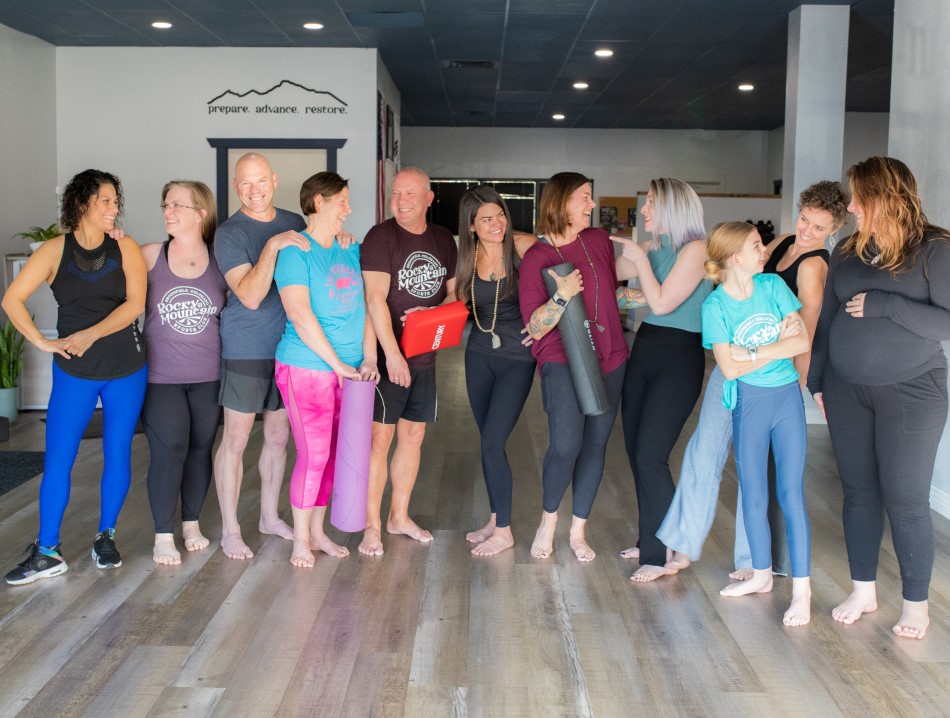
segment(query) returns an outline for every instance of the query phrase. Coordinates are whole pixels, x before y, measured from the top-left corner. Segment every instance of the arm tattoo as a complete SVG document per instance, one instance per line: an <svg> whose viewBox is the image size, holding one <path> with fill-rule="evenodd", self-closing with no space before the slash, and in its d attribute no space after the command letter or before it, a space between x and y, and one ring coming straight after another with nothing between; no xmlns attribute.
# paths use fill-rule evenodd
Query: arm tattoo
<svg viewBox="0 0 950 718"><path fill-rule="evenodd" d="M534 311L528 324L529 333L533 338L538 339L544 336L555 327L564 311L565 307L558 304L550 300Z"/></svg>

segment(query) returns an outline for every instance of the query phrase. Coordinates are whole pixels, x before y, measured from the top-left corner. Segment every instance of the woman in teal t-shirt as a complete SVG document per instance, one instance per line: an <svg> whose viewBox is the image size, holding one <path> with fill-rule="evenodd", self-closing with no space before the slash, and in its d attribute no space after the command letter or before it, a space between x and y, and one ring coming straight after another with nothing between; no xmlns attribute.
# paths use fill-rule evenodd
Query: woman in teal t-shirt
<svg viewBox="0 0 950 718"><path fill-rule="evenodd" d="M717 225L709 236L707 270L709 278L720 285L704 302L702 310L703 345L713 350L718 365L727 380L723 389L723 404L733 411L735 460L743 497L743 512L752 555L754 576L749 580L732 583L720 592L727 597L767 592L772 589L771 540L767 516L768 494L767 464L770 444L775 457L778 495L786 521L793 581L792 602L782 621L789 626L805 625L810 619L810 540L803 481L806 441L806 428L798 375L791 358L774 358L808 352L809 338L805 330L788 337L788 325L802 324L799 301L778 275L761 275L766 253L757 231L746 223L730 222Z"/></svg>
<svg viewBox="0 0 950 718"><path fill-rule="evenodd" d="M290 246L279 252L274 276L287 317L286 329L276 351L275 379L285 404L298 454L289 485L294 524L294 544L290 563L307 569L315 565L313 549L342 559L349 551L330 540L322 529L334 479L336 438L338 433L343 380L378 381L376 362L376 339L369 322L365 322L365 304L358 245L351 244L344 250L336 239L350 210L348 182L334 172L321 172L308 178L301 188L301 209L309 219L304 236L311 240L308 252Z"/></svg>

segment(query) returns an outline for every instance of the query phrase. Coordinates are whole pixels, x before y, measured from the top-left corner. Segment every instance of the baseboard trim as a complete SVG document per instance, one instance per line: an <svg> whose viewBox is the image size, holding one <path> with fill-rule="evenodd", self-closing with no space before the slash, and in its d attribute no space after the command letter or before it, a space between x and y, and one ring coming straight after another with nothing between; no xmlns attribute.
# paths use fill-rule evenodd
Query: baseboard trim
<svg viewBox="0 0 950 718"><path fill-rule="evenodd" d="M947 518L950 518L950 492L936 486L932 486L930 500L931 507L934 511Z"/></svg>

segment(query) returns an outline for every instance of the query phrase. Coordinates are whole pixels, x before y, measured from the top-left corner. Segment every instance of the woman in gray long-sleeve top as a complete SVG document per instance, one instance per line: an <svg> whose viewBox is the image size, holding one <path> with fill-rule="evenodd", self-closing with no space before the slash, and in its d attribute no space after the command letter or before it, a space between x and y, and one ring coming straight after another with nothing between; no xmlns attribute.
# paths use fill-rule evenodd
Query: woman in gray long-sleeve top
<svg viewBox="0 0 950 718"><path fill-rule="evenodd" d="M902 578L903 612L893 629L898 636L923 639L929 623L927 598L933 563L934 543L929 497L936 452L948 414L947 362L939 342L950 339L950 241L947 230L929 224L921 208L915 178L902 161L874 156L849 169L852 201L848 209L855 215L857 232L834 249L812 352L808 386L827 419L844 492L844 528L854 592L831 613L836 620L849 624L877 608L875 579L886 510Z"/></svg>

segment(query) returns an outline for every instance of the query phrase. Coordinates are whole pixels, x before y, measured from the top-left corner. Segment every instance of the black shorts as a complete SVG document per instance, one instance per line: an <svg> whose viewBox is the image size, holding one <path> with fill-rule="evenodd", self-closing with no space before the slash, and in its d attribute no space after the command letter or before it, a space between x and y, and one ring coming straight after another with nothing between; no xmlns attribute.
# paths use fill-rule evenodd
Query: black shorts
<svg viewBox="0 0 950 718"><path fill-rule="evenodd" d="M410 367L411 384L408 388L395 385L390 381L384 367L377 389L374 410L374 422L393 425L400 419L417 422L435 422L437 418L437 396L435 366L427 368L417 369Z"/></svg>
<svg viewBox="0 0 950 718"><path fill-rule="evenodd" d="M225 408L247 414L256 414L265 410L274 411L283 408L283 403L274 378L274 360L232 359L222 359L219 397L218 404Z"/></svg>

